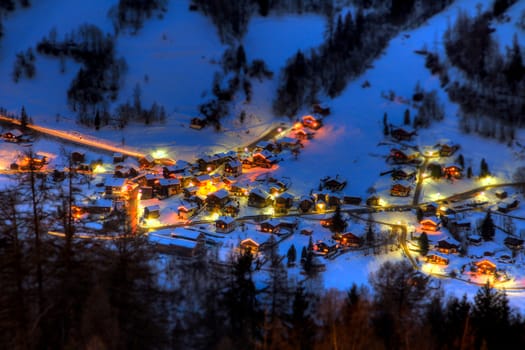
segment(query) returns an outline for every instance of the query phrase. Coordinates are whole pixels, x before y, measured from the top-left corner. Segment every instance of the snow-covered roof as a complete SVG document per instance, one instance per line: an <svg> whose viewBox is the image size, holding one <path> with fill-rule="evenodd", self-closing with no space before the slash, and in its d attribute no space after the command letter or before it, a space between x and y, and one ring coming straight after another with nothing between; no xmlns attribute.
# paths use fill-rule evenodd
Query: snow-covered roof
<svg viewBox="0 0 525 350"><path fill-rule="evenodd" d="M221 189L208 195L208 197L213 196L217 197L219 199L223 199L228 197L229 196L229 192L225 189Z"/></svg>
<svg viewBox="0 0 525 350"><path fill-rule="evenodd" d="M124 186L127 180L126 178L121 178L109 177L111 178L106 178L104 182L105 186L116 187L120 187Z"/></svg>
<svg viewBox="0 0 525 350"><path fill-rule="evenodd" d="M229 224L235 221L236 220L232 217L226 216L219 216L216 221L217 222L223 222L227 224Z"/></svg>

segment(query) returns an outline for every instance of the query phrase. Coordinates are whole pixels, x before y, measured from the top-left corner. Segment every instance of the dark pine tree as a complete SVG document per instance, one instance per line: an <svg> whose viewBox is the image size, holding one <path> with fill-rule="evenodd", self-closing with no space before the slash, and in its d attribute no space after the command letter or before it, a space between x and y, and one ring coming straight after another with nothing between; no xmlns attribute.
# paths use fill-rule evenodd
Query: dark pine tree
<svg viewBox="0 0 525 350"><path fill-rule="evenodd" d="M425 257L428 253L429 249L429 241L426 232L422 232L418 240L420 250L420 254Z"/></svg>
<svg viewBox="0 0 525 350"><path fill-rule="evenodd" d="M342 216L340 206L337 206L333 216L332 215L332 220L331 231L335 233L342 233L345 229L347 224L346 223Z"/></svg>
<svg viewBox="0 0 525 350"><path fill-rule="evenodd" d="M481 228L481 235L485 241L492 241L494 237L495 233L495 226L493 220L491 216L491 211L489 210L486 215L482 223Z"/></svg>

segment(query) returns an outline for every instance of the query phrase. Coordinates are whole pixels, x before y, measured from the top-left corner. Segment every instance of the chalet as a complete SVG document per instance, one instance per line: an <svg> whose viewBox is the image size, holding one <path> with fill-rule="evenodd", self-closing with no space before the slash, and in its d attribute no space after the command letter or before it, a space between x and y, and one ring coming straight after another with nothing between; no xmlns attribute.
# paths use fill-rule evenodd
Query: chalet
<svg viewBox="0 0 525 350"><path fill-rule="evenodd" d="M362 241L361 237L355 235L352 233L348 232L342 234L339 241L341 245L348 247L359 247L362 245Z"/></svg>
<svg viewBox="0 0 525 350"><path fill-rule="evenodd" d="M416 175L416 170L413 168L407 167L403 167L401 168L397 168L393 169L391 175L392 179L396 181L401 180L411 180L415 179Z"/></svg>
<svg viewBox="0 0 525 350"><path fill-rule="evenodd" d="M121 153L118 152L113 154L113 163L115 164L119 163L124 162L126 156Z"/></svg>
<svg viewBox="0 0 525 350"><path fill-rule="evenodd" d="M222 208L222 213L225 215L232 216L230 217L235 217L239 214L240 210L238 202L230 201Z"/></svg>
<svg viewBox="0 0 525 350"><path fill-rule="evenodd" d="M440 265L448 265L449 263L449 259L438 254L429 254L425 257L425 261L428 263Z"/></svg>
<svg viewBox="0 0 525 350"><path fill-rule="evenodd" d="M327 205L325 201L320 199L321 200L317 200L315 204L316 211L321 213L325 211L327 209Z"/></svg>
<svg viewBox="0 0 525 350"><path fill-rule="evenodd" d="M265 140L261 140L263 141L260 141L255 145L254 152L261 152L265 150L269 152L273 152L275 149L276 148L274 143Z"/></svg>
<svg viewBox="0 0 525 350"><path fill-rule="evenodd" d="M439 147L438 149L437 146L423 146L422 151L423 155L428 158L434 158L439 157L440 153Z"/></svg>
<svg viewBox="0 0 525 350"><path fill-rule="evenodd" d="M523 246L524 240L509 236L504 239L504 243L509 249L514 250L519 250L523 248Z"/></svg>
<svg viewBox="0 0 525 350"><path fill-rule="evenodd" d="M408 141L412 139L412 137L416 135L416 133L415 131L409 132L401 128L398 128L391 130L390 135L391 133L392 138L398 141Z"/></svg>
<svg viewBox="0 0 525 350"><path fill-rule="evenodd" d="M457 165L451 165L443 168L443 175L447 178L453 178L458 179L462 178L462 168Z"/></svg>
<svg viewBox="0 0 525 350"><path fill-rule="evenodd" d="M286 231L291 233L295 232L296 229L298 225L297 221L285 220L281 220L278 225L279 231L280 232Z"/></svg>
<svg viewBox="0 0 525 350"><path fill-rule="evenodd" d="M410 195L411 189L411 185L408 183L404 182L401 182L394 184L391 186L390 193L391 196L400 197L406 197Z"/></svg>
<svg viewBox="0 0 525 350"><path fill-rule="evenodd" d="M328 253L337 249L337 246L333 245L334 246L330 246L324 242L320 241L321 242L314 243L313 246L313 253L316 255L325 255Z"/></svg>
<svg viewBox="0 0 525 350"><path fill-rule="evenodd" d="M222 178L222 176L220 174L216 173L210 175L211 181L214 184L219 184L221 182Z"/></svg>
<svg viewBox="0 0 525 350"><path fill-rule="evenodd" d="M328 217L330 218L325 218L320 220L320 223L322 227L328 228L332 227L333 221L332 217Z"/></svg>
<svg viewBox="0 0 525 350"><path fill-rule="evenodd" d="M303 235L311 236L313 234L313 230L309 228L304 228L306 229L303 229L299 232Z"/></svg>
<svg viewBox="0 0 525 350"><path fill-rule="evenodd" d="M12 130L5 132L2 136L2 138L5 140L3 141L18 143L16 142L21 142L23 137L23 133L20 130L16 129L12 129Z"/></svg>
<svg viewBox="0 0 525 350"><path fill-rule="evenodd" d="M248 206L259 208L263 208L268 206L272 204L273 200L269 193L263 190L258 188L253 188L250 192L248 196Z"/></svg>
<svg viewBox="0 0 525 350"><path fill-rule="evenodd" d="M336 194L332 194L328 196L328 200L327 202L328 208L335 208L340 207L343 203L343 197Z"/></svg>
<svg viewBox="0 0 525 350"><path fill-rule="evenodd" d="M458 236L471 231L471 223L468 221L459 221L453 220L455 221L448 221L447 225L447 229L453 234Z"/></svg>
<svg viewBox="0 0 525 350"><path fill-rule="evenodd" d="M197 195L198 189L198 187L194 186L190 186L192 187L187 187L183 189L183 194L185 199L188 199Z"/></svg>
<svg viewBox="0 0 525 350"><path fill-rule="evenodd" d="M312 198L308 196L302 196L299 201L298 206L298 210L303 213L309 212L312 208L314 206L314 202Z"/></svg>
<svg viewBox="0 0 525 350"><path fill-rule="evenodd" d="M188 170L191 166L191 164L187 162L182 160L178 160L175 165L165 166L163 168L163 173L164 177L168 178L171 177L177 177L177 175L182 174Z"/></svg>
<svg viewBox="0 0 525 350"><path fill-rule="evenodd" d="M238 159L234 159L236 160L229 161L225 163L224 170L224 174L227 176L232 176L236 177L242 174L242 164Z"/></svg>
<svg viewBox="0 0 525 350"><path fill-rule="evenodd" d="M420 206L421 211L424 217L425 216L435 216L439 207L440 206L436 203L432 202L433 203L427 203Z"/></svg>
<svg viewBox="0 0 525 350"><path fill-rule="evenodd" d="M495 274L497 269L497 265L493 262L492 261L487 259L484 259L474 263L475 268L477 273L480 274L489 275L493 275Z"/></svg>
<svg viewBox="0 0 525 350"><path fill-rule="evenodd" d="M170 197L177 194L181 193L182 189L181 183L179 179L170 178L166 179L162 178L158 180L158 193L163 197Z"/></svg>
<svg viewBox="0 0 525 350"><path fill-rule="evenodd" d="M206 242L203 235L196 239L189 239L177 236L169 236L150 232L148 235L148 240L154 245L156 249L162 252L190 258L204 254Z"/></svg>
<svg viewBox="0 0 525 350"><path fill-rule="evenodd" d="M398 149L391 149L389 156L387 157L387 161L391 159L392 159L394 163L400 164L404 163L408 163L409 159L409 158L406 154L406 153Z"/></svg>
<svg viewBox="0 0 525 350"><path fill-rule="evenodd" d="M254 154L252 158L252 164L257 167L267 168L271 168L274 163L275 165L276 161L273 155L269 152L265 150L262 151Z"/></svg>
<svg viewBox="0 0 525 350"><path fill-rule="evenodd" d="M108 215L113 211L114 207L112 201L107 199L95 199L97 200L90 201L84 204L78 206L85 212L92 215L100 216L104 216Z"/></svg>
<svg viewBox="0 0 525 350"><path fill-rule="evenodd" d="M434 232L438 231L439 229L439 223L437 223L430 219L425 219L421 221L420 222L420 227L421 231Z"/></svg>
<svg viewBox="0 0 525 350"><path fill-rule="evenodd" d="M289 149L287 150L297 149L303 147L300 141L300 140L293 138L288 137L284 137L279 139L276 141L277 146L281 148L282 149Z"/></svg>
<svg viewBox="0 0 525 350"><path fill-rule="evenodd" d="M282 213L287 213L288 211L293 205L294 196L290 194L285 192L278 196L275 201L273 206L274 206L275 213L284 214Z"/></svg>
<svg viewBox="0 0 525 350"><path fill-rule="evenodd" d="M257 254L259 250L260 246L260 243L259 243L254 240L250 238L246 238L240 242L240 250L243 252L247 252L253 254Z"/></svg>
<svg viewBox="0 0 525 350"><path fill-rule="evenodd" d="M301 122L304 127L309 128L315 130L317 130L321 128L323 124L322 121L322 119L314 117L315 116L309 115L305 115L307 116L303 116Z"/></svg>
<svg viewBox="0 0 525 350"><path fill-rule="evenodd" d="M232 196L242 197L243 196L247 196L249 192L249 187L247 184L243 184L237 183L238 184L234 184L229 187L229 191Z"/></svg>
<svg viewBox="0 0 525 350"><path fill-rule="evenodd" d="M146 206L144 209L144 218L147 219L156 219L160 217L160 206L158 205L152 205L150 206Z"/></svg>
<svg viewBox="0 0 525 350"><path fill-rule="evenodd" d="M206 199L206 203L208 210L213 211L222 209L229 201L230 200L228 191L224 189L219 190L209 194Z"/></svg>
<svg viewBox="0 0 525 350"><path fill-rule="evenodd" d="M153 197L153 188L149 186L141 186L139 191L140 193L140 199L143 200L152 199Z"/></svg>
<svg viewBox="0 0 525 350"><path fill-rule="evenodd" d="M346 186L347 182L346 180L340 179L338 175L335 177L326 177L322 179L321 180L322 187L331 191L335 192L340 191Z"/></svg>
<svg viewBox="0 0 525 350"><path fill-rule="evenodd" d="M376 206L380 206L380 198L377 196L370 196L366 201L366 205L368 206L372 206L372 207Z"/></svg>
<svg viewBox="0 0 525 350"><path fill-rule="evenodd" d="M136 177L139 173L137 170L130 166L117 165L116 167L115 165L114 177L123 178L127 178Z"/></svg>
<svg viewBox="0 0 525 350"><path fill-rule="evenodd" d="M271 219L273 220L268 220L261 222L260 226L260 230L261 232L270 233L279 233L279 221L275 220Z"/></svg>
<svg viewBox="0 0 525 350"><path fill-rule="evenodd" d="M436 248L439 252L446 254L453 254L458 252L459 246L456 244L450 242L445 239L438 241Z"/></svg>
<svg viewBox="0 0 525 350"><path fill-rule="evenodd" d="M453 155L459 148L459 145L454 145L442 144L444 145L440 145L439 154L442 157L449 157Z"/></svg>
<svg viewBox="0 0 525 350"><path fill-rule="evenodd" d="M149 186L154 188L158 188L160 179L163 178L161 175L155 174L146 174L144 175L145 183L144 185Z"/></svg>
<svg viewBox="0 0 525 350"><path fill-rule="evenodd" d="M216 220L215 224L216 232L219 233L228 233L232 232L235 228L236 224L235 220L232 217L222 216Z"/></svg>
<svg viewBox="0 0 525 350"><path fill-rule="evenodd" d="M362 201L362 199L361 197L351 196L344 196L343 199L343 204L354 205L360 205Z"/></svg>
<svg viewBox="0 0 525 350"><path fill-rule="evenodd" d="M197 130L199 130L203 128L207 125L207 121L204 119L200 119L202 118L194 117L196 118L192 118L190 122L190 128Z"/></svg>
<svg viewBox="0 0 525 350"><path fill-rule="evenodd" d="M498 204L498 208L497 210L501 212L506 213L518 208L519 204L519 200L511 197L507 197L499 202Z"/></svg>
<svg viewBox="0 0 525 350"><path fill-rule="evenodd" d="M198 210L198 206L196 204L189 202L180 205L177 210L179 219L182 220L188 220L196 214Z"/></svg>
<svg viewBox="0 0 525 350"><path fill-rule="evenodd" d="M468 243L474 245L478 246L479 245L482 243L482 237L478 235L468 235L467 238Z"/></svg>
<svg viewBox="0 0 525 350"><path fill-rule="evenodd" d="M105 189L105 195L109 197L117 197L121 195L125 192L125 185L127 184L128 180L124 178L118 178L113 177L109 178L106 178L104 183Z"/></svg>
<svg viewBox="0 0 525 350"><path fill-rule="evenodd" d="M295 138L299 140L309 140L313 138L315 134L314 132L308 130L302 129L298 129L300 130L296 130L294 133Z"/></svg>
<svg viewBox="0 0 525 350"><path fill-rule="evenodd" d="M197 176L192 179L192 182L193 186L201 187L205 187L211 185L212 181L211 176L207 174L205 174L203 175Z"/></svg>
<svg viewBox="0 0 525 350"><path fill-rule="evenodd" d="M155 160L153 156L148 154L148 155L145 156L140 158L139 161L139 165L141 169L149 169L155 166Z"/></svg>

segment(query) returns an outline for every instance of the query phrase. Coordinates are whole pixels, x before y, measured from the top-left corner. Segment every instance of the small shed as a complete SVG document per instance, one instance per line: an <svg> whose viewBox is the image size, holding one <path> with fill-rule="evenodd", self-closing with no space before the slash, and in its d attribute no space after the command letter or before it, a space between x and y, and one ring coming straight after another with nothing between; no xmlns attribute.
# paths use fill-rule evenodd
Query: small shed
<svg viewBox="0 0 525 350"><path fill-rule="evenodd" d="M144 209L144 218L147 219L155 219L160 217L160 206L158 205L152 205L150 206L146 206Z"/></svg>

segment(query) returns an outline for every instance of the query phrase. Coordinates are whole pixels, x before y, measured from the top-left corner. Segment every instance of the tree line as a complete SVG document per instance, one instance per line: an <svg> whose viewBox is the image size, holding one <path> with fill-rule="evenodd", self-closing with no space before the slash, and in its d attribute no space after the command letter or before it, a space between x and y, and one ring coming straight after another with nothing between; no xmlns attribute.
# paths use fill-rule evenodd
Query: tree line
<svg viewBox="0 0 525 350"><path fill-rule="evenodd" d="M117 5L113 6L110 10L108 15L113 22L115 33L118 33L126 29L130 29L132 34L136 34L143 26L144 22L148 19L156 15L162 17L167 10L167 0L119 0Z"/></svg>
<svg viewBox="0 0 525 350"><path fill-rule="evenodd" d="M366 7L360 7L354 12L349 11L345 16L338 15L337 19L329 18L326 40L321 46L306 53L299 51L294 57L290 58L281 74L279 87L273 107L276 114L293 117L302 106L317 103L319 95L326 95L333 98L339 95L344 89L348 81L360 75L382 51L386 46L388 42L401 28L418 25L423 21L446 7L451 2L447 0L442 1L422 2L417 12L413 1L392 1L389 6L382 2L369 2Z"/></svg>

